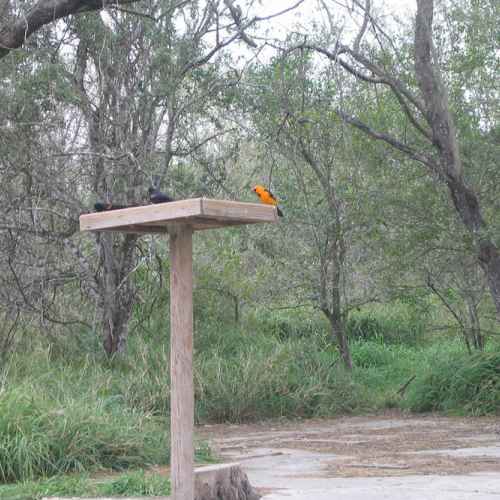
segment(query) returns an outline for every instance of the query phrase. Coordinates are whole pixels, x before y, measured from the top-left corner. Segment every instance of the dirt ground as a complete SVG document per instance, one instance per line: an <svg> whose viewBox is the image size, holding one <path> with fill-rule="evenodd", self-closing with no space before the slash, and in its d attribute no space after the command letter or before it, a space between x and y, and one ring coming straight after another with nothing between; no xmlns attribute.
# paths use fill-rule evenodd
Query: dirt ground
<svg viewBox="0 0 500 500"><path fill-rule="evenodd" d="M330 477L374 477L433 474L438 475L467 474L477 472L500 472L500 418L475 418L445 417L433 415L415 416L395 412L382 415L289 421L274 421L245 425L208 425L197 428L198 437L208 441L216 454L228 461L240 461L243 466L245 460L283 455L301 450L326 454L322 464L322 473Z"/></svg>

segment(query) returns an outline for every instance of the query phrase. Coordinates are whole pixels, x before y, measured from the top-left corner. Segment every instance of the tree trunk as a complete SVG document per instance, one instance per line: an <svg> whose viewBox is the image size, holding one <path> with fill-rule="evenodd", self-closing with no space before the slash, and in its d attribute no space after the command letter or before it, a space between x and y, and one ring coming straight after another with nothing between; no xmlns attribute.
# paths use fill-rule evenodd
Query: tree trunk
<svg viewBox="0 0 500 500"><path fill-rule="evenodd" d="M222 464L212 465L196 468L194 472L195 482L195 500L259 500L261 497L251 485L246 474L242 470L240 465L236 463L230 464Z"/></svg>
<svg viewBox="0 0 500 500"><path fill-rule="evenodd" d="M332 332L332 336L336 339L340 354L344 364L344 366L348 371L352 371L352 360L348 343L345 327L344 321L333 316L331 320L330 318L330 323Z"/></svg>
<svg viewBox="0 0 500 500"><path fill-rule="evenodd" d="M238 325L240 324L240 305L238 296L234 295L232 295L233 302L234 306L234 316L235 324Z"/></svg>
<svg viewBox="0 0 500 500"><path fill-rule="evenodd" d="M488 235L487 226L483 218L476 193L466 185L463 177L447 179L447 184L456 210L465 226L469 231L473 239L476 249L476 253L479 264L486 276L490 291L497 313L497 317L500 317L500 253L497 247L492 241Z"/></svg>
<svg viewBox="0 0 500 500"><path fill-rule="evenodd" d="M472 300L468 298L467 303L469 319L470 331L470 336L473 342L474 348L477 350L484 351L484 336L481 331L481 327L476 303Z"/></svg>
<svg viewBox="0 0 500 500"><path fill-rule="evenodd" d="M320 308L327 318L330 324L332 337L337 345L345 367L348 371L352 371L352 361L345 326L347 315L343 310L341 290L342 282L342 271L345 254L345 247L341 229L338 220L330 227L334 229L329 232L330 245L322 260L320 275ZM339 211L335 211L336 218Z"/></svg>
<svg viewBox="0 0 500 500"><path fill-rule="evenodd" d="M103 330L104 339L103 344L104 349L109 358L116 354L124 352L126 345L126 339L128 335L128 320L130 316L130 311L125 307L121 307L116 302L111 306L107 304L103 312L104 317Z"/></svg>
<svg viewBox="0 0 500 500"><path fill-rule="evenodd" d="M352 371L352 360L345 327L345 317L339 312L335 313L331 311L323 309L323 312L327 318L330 324L332 337L337 346L345 368L349 371Z"/></svg>
<svg viewBox="0 0 500 500"><path fill-rule="evenodd" d="M128 331L128 324L134 302L134 291L129 275L133 269L135 244L137 239L137 235L128 235L124 237L108 233L100 235L100 246L104 265L102 269L103 275L100 281L102 298L103 333L103 344L106 354L110 357L125 350ZM119 239L114 244L113 238Z"/></svg>
<svg viewBox="0 0 500 500"><path fill-rule="evenodd" d="M476 254L480 265L486 275L490 291L497 312L497 316L500 320L500 252L488 233L488 229L482 215L477 195L465 182L454 122L449 107L446 89L442 81L439 69L434 60L434 50L432 36L433 6L433 0L417 0L417 11L415 37L415 70L418 84L425 102L426 120L431 128L433 142L438 151L441 173L446 182L455 208L460 218L472 237L476 248Z"/></svg>
<svg viewBox="0 0 500 500"><path fill-rule="evenodd" d="M500 321L500 254L497 247L489 240L481 239L478 246L479 248L478 257L479 263L486 275L491 295L493 299L497 313L497 317Z"/></svg>

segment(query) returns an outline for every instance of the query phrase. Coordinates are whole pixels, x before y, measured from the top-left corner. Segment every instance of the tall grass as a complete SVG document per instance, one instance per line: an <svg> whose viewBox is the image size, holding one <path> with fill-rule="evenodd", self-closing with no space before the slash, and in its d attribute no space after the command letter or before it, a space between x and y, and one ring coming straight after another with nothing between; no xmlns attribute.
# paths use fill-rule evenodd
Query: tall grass
<svg viewBox="0 0 500 500"><path fill-rule="evenodd" d="M95 365L75 367L49 365L41 356L38 365L33 368L34 376L21 382L5 384L0 399L0 481L26 480L41 476L47 476L72 471L80 471L101 468L123 469L150 463L168 463L168 429L165 421L127 406L121 393L113 388L113 377ZM18 369L22 372L24 368L19 361ZM45 364L45 371L39 369Z"/></svg>
<svg viewBox="0 0 500 500"><path fill-rule="evenodd" d="M97 479L93 479L87 474L58 475L53 477L36 481L26 481L18 484L0 485L0 498L7 500L38 500L45 497L59 496L72 497L94 497L111 496L115 497L126 496L164 496L170 494L170 482L168 478L156 473L146 473L142 468L133 471Z"/></svg>
<svg viewBox="0 0 500 500"><path fill-rule="evenodd" d="M375 305L368 307L361 311L351 313L347 325L347 331L349 339L358 340L364 340L381 341L386 344L395 344L416 345L423 340L429 320L430 313L421 306L418 307L414 304L409 304L401 301L397 301L387 305Z"/></svg>
<svg viewBox="0 0 500 500"><path fill-rule="evenodd" d="M283 340L260 332L217 326L196 332L194 361L196 414L197 422L238 422L293 415L302 416L329 415L364 408L367 397L360 386L339 367L337 353L331 346L327 349L310 340L300 338ZM168 353L163 349L156 349L151 353L151 346L146 345L139 339L135 339L133 349L135 353L135 376L128 381L127 404L136 409L164 416L169 409L169 366Z"/></svg>
<svg viewBox="0 0 500 500"><path fill-rule="evenodd" d="M420 380L410 392L407 404L408 408L414 411L449 411L456 413L474 415L500 414L500 352L490 352L486 353L477 353L472 356L465 354L440 360L441 362L430 367L422 374Z"/></svg>
<svg viewBox="0 0 500 500"><path fill-rule="evenodd" d="M331 415L359 410L365 406L367 397L361 386L357 383L337 365L338 357L332 352L322 351L305 342L278 342L268 351L261 349L258 337L255 345L245 346L229 360L214 352L203 355L197 365L198 417L203 420L230 421L237 422L290 415L304 417L308 416Z"/></svg>
<svg viewBox="0 0 500 500"><path fill-rule="evenodd" d="M322 322L299 317L293 328L278 315L279 326L253 318L244 328L213 323L198 328L195 334L195 378L196 418L198 422L240 422L287 416L327 416L399 406L417 411L442 410L478 414L498 412L500 405L500 349L492 349L490 353L469 357L459 342L446 339L429 345L387 342L380 335L366 341L363 336L351 342L354 369L351 375L343 370L337 353ZM147 337L131 336L128 355L112 362L105 361L100 355L64 356L61 349L33 349L27 354L16 354L0 376L0 481L15 481L55 475L70 471L87 471L102 468L120 469L164 463L169 460L168 421L170 384L169 371L168 338L153 327ZM396 392L414 374L415 378L402 399ZM199 451L207 459L206 448Z"/></svg>

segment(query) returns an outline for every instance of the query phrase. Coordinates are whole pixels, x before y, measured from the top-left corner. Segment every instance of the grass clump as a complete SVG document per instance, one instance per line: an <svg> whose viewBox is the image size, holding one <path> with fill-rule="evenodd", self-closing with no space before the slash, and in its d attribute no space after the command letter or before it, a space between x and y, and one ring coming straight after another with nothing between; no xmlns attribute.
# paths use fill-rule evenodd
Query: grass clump
<svg viewBox="0 0 500 500"><path fill-rule="evenodd" d="M0 498L7 500L37 500L47 496L77 496L88 497L111 496L115 497L126 496L164 496L170 494L171 489L169 479L157 473L146 473L143 469L139 469L115 476L97 480L90 478L87 474L65 475L60 475L38 481L28 481L10 485L0 486Z"/></svg>
<svg viewBox="0 0 500 500"><path fill-rule="evenodd" d="M165 421L126 406L120 393L110 393L109 380L101 369L91 366L57 367L45 365L47 370L44 376L25 378L24 382L5 385L0 397L0 482L25 481L75 471L79 472L104 468L118 470L150 464L165 463L169 460L168 428ZM86 384L79 378L87 378Z"/></svg>
<svg viewBox="0 0 500 500"><path fill-rule="evenodd" d="M477 415L500 414L500 352L489 352L487 353L477 353L471 356L464 354L460 356L450 358L429 368L427 373L417 381L413 389L410 393L407 405L412 411L444 411L462 414Z"/></svg>
<svg viewBox="0 0 500 500"><path fill-rule="evenodd" d="M334 350L323 350L319 346L303 340L294 340L280 341L276 339L271 343L255 334L250 341L243 339L230 357L221 355L217 347L204 353L197 362L197 414L200 420L238 422L291 415L305 417L345 413L363 407L366 397L359 385L337 365L338 357Z"/></svg>
<svg viewBox="0 0 500 500"><path fill-rule="evenodd" d="M428 318L415 304L408 304L402 301L396 301L389 306L385 305L380 305L367 308L361 311L354 312L350 315L346 326L347 334L350 339L359 340L380 341L385 344L392 344L417 345L423 338Z"/></svg>
<svg viewBox="0 0 500 500"><path fill-rule="evenodd" d="M123 475L115 479L107 481L98 485L96 489L99 495L118 496L128 496L132 495L141 496L151 496L168 495L170 492L170 481L164 476L157 474L147 474L142 469L137 471L133 471Z"/></svg>

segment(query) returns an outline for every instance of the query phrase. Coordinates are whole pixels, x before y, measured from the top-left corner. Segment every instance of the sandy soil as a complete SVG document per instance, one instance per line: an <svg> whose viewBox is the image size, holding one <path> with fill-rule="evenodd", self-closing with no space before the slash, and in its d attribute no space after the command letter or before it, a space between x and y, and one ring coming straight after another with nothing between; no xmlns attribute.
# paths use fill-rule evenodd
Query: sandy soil
<svg viewBox="0 0 500 500"><path fill-rule="evenodd" d="M273 421L247 425L208 425L197 428L198 437L209 441L215 453L225 460L240 461L248 460L258 456L270 456L288 453L292 450L314 451L333 456L324 461L324 475L338 477L372 477L429 474L447 475L452 474L466 474L476 472L500 472L500 418L474 418L444 417L432 415L412 416L396 412L382 415L291 421Z"/></svg>

